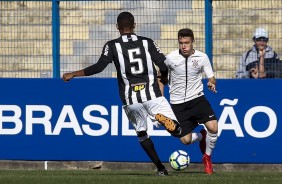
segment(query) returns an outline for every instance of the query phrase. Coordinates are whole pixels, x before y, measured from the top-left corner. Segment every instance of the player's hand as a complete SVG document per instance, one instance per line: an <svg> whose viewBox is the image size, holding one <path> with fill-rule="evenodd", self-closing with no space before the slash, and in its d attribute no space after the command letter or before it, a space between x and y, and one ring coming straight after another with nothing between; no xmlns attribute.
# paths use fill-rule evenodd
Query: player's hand
<svg viewBox="0 0 282 184"><path fill-rule="evenodd" d="M210 82L208 82L207 85L209 89L210 90L215 93L217 93L216 89L216 85Z"/></svg>
<svg viewBox="0 0 282 184"><path fill-rule="evenodd" d="M63 74L63 75L62 79L66 82L67 82L74 78L74 75L71 73L67 73Z"/></svg>

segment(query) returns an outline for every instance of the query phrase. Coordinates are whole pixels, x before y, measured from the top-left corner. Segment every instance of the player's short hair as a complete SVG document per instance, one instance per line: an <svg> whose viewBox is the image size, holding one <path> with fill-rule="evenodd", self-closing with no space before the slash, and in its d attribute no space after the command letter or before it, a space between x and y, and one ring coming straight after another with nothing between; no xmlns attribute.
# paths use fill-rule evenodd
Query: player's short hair
<svg viewBox="0 0 282 184"><path fill-rule="evenodd" d="M178 32L178 39L182 38L183 37L191 37L192 41L194 41L194 35L192 30L188 28L183 28L185 29L180 29Z"/></svg>
<svg viewBox="0 0 282 184"><path fill-rule="evenodd" d="M123 12L119 14L117 18L117 23L120 28L133 28L134 26L134 16L129 12Z"/></svg>

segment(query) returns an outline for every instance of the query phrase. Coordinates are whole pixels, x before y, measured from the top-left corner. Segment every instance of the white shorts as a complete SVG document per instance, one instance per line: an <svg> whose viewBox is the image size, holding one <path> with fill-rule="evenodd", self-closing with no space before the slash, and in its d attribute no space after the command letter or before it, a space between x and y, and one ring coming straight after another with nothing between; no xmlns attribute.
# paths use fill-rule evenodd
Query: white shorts
<svg viewBox="0 0 282 184"><path fill-rule="evenodd" d="M138 132L143 131L147 131L147 118L150 118L153 123L158 128L160 124L156 121L155 116L158 112L169 118L173 120L177 120L175 115L169 103L166 98L162 96L152 100L142 103L138 103L130 105L123 106L123 108L129 120L133 125L137 133Z"/></svg>

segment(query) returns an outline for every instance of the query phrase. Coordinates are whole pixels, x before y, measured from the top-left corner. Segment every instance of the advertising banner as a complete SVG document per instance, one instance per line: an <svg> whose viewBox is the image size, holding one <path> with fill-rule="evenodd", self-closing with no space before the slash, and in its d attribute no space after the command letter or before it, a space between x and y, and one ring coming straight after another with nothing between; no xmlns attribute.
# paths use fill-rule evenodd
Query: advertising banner
<svg viewBox="0 0 282 184"><path fill-rule="evenodd" d="M149 162L150 160L139 144L134 130L122 109L122 105L119 96L117 83L116 79L78 78L66 83L59 79L0 79L0 144L1 148L0 155L0 160L40 160L49 161L53 160L94 161L106 161ZM282 150L281 142L282 136L281 120L282 116L282 80L223 80L217 79L217 93L214 94L206 89L205 94L216 114L219 126L218 139L213 155L213 163L282 163L282 158L280 154ZM201 162L201 154L198 143L187 146L183 145L178 138L170 136L163 127L157 128L148 120L148 132L152 139L162 161L167 162L170 154L174 151L180 149L187 151L191 158L191 162ZM199 126L195 131L199 131L203 127ZM205 87L208 81L203 80ZM169 98L168 90L165 97Z"/></svg>

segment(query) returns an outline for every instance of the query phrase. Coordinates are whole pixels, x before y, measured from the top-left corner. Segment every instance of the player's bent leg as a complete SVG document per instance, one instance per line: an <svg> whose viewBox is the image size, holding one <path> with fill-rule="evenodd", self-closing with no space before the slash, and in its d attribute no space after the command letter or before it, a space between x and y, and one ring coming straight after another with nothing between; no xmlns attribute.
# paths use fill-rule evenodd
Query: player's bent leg
<svg viewBox="0 0 282 184"><path fill-rule="evenodd" d="M181 134L181 130L182 130L179 123L178 122L167 117L162 114L158 113L157 113L155 117L156 120L167 129L167 131L173 135L173 136L177 136Z"/></svg>
<svg viewBox="0 0 282 184"><path fill-rule="evenodd" d="M182 137L180 137L180 140L183 144L188 145L192 143L192 133L188 133L190 134L187 134Z"/></svg>

